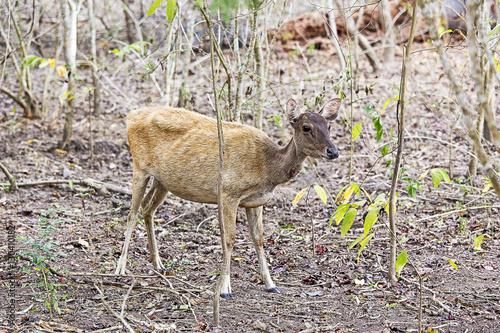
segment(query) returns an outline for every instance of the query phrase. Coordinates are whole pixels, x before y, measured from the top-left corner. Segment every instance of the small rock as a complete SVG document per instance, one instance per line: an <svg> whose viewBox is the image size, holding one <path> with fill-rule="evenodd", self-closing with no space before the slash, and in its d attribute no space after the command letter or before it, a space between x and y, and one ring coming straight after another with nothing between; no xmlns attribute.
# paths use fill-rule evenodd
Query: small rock
<svg viewBox="0 0 500 333"><path fill-rule="evenodd" d="M66 178L70 178L72 174L72 173L68 168L64 167L63 170L63 177Z"/></svg>
<svg viewBox="0 0 500 333"><path fill-rule="evenodd" d="M256 329L264 331L267 329L267 325L264 323L258 320L253 323L253 327Z"/></svg>

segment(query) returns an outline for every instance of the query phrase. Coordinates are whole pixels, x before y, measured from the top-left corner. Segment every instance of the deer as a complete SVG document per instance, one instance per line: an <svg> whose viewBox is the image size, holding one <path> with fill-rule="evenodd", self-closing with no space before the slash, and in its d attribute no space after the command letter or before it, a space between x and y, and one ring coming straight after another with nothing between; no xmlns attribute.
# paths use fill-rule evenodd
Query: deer
<svg viewBox="0 0 500 333"><path fill-rule="evenodd" d="M165 270L159 256L153 225L153 217L156 210L163 202L169 192L178 197L189 201L217 205L219 159L217 125L216 120L196 112L166 107L147 107L131 111L127 117L127 135L133 162L133 186L130 212L128 216L124 244L116 268L115 275L126 274L127 255L133 230L141 207L148 240L151 262L156 270ZM221 298L232 298L229 264L236 234L236 215L238 207L245 207L251 237L259 263L261 277L268 292L281 293L271 278L263 246L263 206L271 200L275 188L295 177L301 170L306 157L334 160L339 157L339 152L329 137L330 122L336 120L342 100L336 98L324 104L319 112L300 112L297 102L292 98L287 102L286 111L288 119L294 131L293 136L286 146L277 145L262 131L250 126L238 123L222 122L224 141L224 165L222 179L222 193L224 230L222 242L226 244L225 252L223 247L223 264L221 272ZM144 196L151 177L153 182Z"/></svg>

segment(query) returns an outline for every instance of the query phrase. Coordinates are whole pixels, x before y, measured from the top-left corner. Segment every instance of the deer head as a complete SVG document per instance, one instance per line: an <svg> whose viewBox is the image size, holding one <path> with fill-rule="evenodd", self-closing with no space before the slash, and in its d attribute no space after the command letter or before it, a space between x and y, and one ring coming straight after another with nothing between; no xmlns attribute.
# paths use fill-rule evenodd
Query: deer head
<svg viewBox="0 0 500 333"><path fill-rule="evenodd" d="M330 160L338 158L339 154L338 150L331 141L329 137L329 123L337 118L339 109L341 105L341 99L337 98L326 103L318 113L308 112L301 114L297 102L291 98L287 103L287 110L288 118L294 130L294 139L297 151L305 155L315 158L322 158L325 160Z"/></svg>

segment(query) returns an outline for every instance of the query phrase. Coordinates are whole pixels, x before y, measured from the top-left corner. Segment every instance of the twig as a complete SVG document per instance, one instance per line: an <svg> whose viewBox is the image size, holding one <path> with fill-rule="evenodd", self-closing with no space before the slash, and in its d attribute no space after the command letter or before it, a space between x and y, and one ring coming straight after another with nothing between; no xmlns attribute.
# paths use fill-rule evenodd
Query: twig
<svg viewBox="0 0 500 333"><path fill-rule="evenodd" d="M167 225L175 221L185 215L187 214L185 213L183 213L165 223L163 224L166 225Z"/></svg>
<svg viewBox="0 0 500 333"><path fill-rule="evenodd" d="M112 331L118 330L122 328L122 326L112 326L114 327L110 327L90 332L93 333L98 333Z"/></svg>
<svg viewBox="0 0 500 333"><path fill-rule="evenodd" d="M12 189L16 190L18 189L18 185L16 183L15 179L10 173L6 167L0 162L0 168L3 172L7 178L10 183L11 190ZM4 186L9 186L6 184L1 184Z"/></svg>
<svg viewBox="0 0 500 333"><path fill-rule="evenodd" d="M309 186L308 191L306 197L306 204L308 208L309 213L311 222L311 226L312 242L312 251L313 257L315 254L315 242L314 223L312 213L310 206L308 202L308 197L310 192L311 186Z"/></svg>
<svg viewBox="0 0 500 333"><path fill-rule="evenodd" d="M84 186L89 186L94 188L99 191L102 190L108 190L117 193L132 195L132 191L128 189L112 184L105 183L92 179L88 178L83 180L59 179L42 181L23 183L17 183L17 187L26 187L42 185L66 184L70 184ZM10 184L0 184L0 186L7 186Z"/></svg>
<svg viewBox="0 0 500 333"><path fill-rule="evenodd" d="M299 44L298 43L297 41L296 43L296 47L297 49L300 53L302 57L306 67L307 71L309 75L310 77L311 75L311 71L306 58L301 49Z"/></svg>
<svg viewBox="0 0 500 333"><path fill-rule="evenodd" d="M134 278L130 287L127 292L127 293L124 298L122 304L120 316L123 317L125 309L126 301L129 297L132 290L136 282L136 279Z"/></svg>
<svg viewBox="0 0 500 333"><path fill-rule="evenodd" d="M217 216L213 215L201 221L197 227L196 231L199 232L199 229L200 227L203 223L216 217Z"/></svg>
<svg viewBox="0 0 500 333"><path fill-rule="evenodd" d="M126 322L124 318L113 310L107 301L105 300L103 292L98 288L96 284L94 284L94 287L97 289L101 296L101 299L103 303L111 314L112 314L123 323L123 324L131 333L135 333L135 332L130 325ZM101 283L101 288L103 287Z"/></svg>
<svg viewBox="0 0 500 333"><path fill-rule="evenodd" d="M155 270L153 270L153 271L157 276L161 278L165 281L167 282L171 289L174 289L171 283L167 278L157 271Z"/></svg>
<svg viewBox="0 0 500 333"><path fill-rule="evenodd" d="M485 206L480 206L465 208L455 210L443 213L437 214L427 217L418 219L414 222L419 222L425 220L432 219L438 217L444 217L455 213L464 212L468 210L486 209L495 208L500 208L500 205L483 205Z"/></svg>

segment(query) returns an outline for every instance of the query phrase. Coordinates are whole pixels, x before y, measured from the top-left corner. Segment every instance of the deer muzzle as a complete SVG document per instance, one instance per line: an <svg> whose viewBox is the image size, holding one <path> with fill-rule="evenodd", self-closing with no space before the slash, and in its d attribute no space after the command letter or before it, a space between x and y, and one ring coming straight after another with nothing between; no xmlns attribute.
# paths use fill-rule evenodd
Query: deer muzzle
<svg viewBox="0 0 500 333"><path fill-rule="evenodd" d="M326 149L326 153L327 159L331 160L335 159L339 157L339 153L338 149L334 147L335 148L328 148Z"/></svg>

